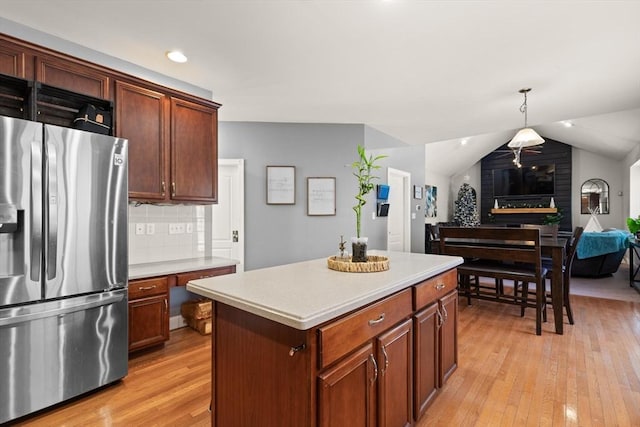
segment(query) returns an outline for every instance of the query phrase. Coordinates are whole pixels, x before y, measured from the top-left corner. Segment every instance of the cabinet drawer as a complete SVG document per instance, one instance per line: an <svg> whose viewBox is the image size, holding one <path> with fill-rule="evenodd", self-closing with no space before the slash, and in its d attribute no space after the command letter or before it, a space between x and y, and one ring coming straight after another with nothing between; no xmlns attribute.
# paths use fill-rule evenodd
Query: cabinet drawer
<svg viewBox="0 0 640 427"><path fill-rule="evenodd" d="M368 340L378 335L412 313L411 301L411 289L406 289L394 295L353 313L339 320L319 329L319 358L321 367L325 367L337 360Z"/></svg>
<svg viewBox="0 0 640 427"><path fill-rule="evenodd" d="M158 278L144 279L140 280L130 281L128 287L129 300L156 295L166 294L168 291L168 284L167 277L160 277Z"/></svg>
<svg viewBox="0 0 640 427"><path fill-rule="evenodd" d="M189 281L199 279L212 277L222 275L235 273L236 269L235 265L230 266L220 267L217 268L201 270L177 274L177 286L185 286Z"/></svg>
<svg viewBox="0 0 640 427"><path fill-rule="evenodd" d="M413 286L414 300L414 310L418 310L438 299L457 287L457 269L453 269L433 278L424 281Z"/></svg>

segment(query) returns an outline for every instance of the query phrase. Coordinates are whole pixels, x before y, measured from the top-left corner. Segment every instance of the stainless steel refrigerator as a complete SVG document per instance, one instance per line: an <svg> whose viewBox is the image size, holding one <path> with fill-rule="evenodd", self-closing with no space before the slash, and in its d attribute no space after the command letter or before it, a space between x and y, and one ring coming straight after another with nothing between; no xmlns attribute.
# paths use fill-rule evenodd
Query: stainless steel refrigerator
<svg viewBox="0 0 640 427"><path fill-rule="evenodd" d="M17 119L0 117L0 423L20 417L118 380L127 374L127 291L128 265L127 246L127 140Z"/></svg>

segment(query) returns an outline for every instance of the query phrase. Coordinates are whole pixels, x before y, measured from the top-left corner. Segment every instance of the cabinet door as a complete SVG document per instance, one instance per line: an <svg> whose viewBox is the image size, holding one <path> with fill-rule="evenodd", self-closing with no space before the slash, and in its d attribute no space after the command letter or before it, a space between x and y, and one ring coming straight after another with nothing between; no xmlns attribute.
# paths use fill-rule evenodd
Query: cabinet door
<svg viewBox="0 0 640 427"><path fill-rule="evenodd" d="M318 418L320 427L350 426L354 427L365 426L375 426L376 408L375 410L376 381L379 371L374 358L372 343L368 343L364 346L344 359L334 367L319 376L318 383Z"/></svg>
<svg viewBox="0 0 640 427"><path fill-rule="evenodd" d="M169 339L168 302L166 294L129 301L128 307L129 311L129 351L162 343Z"/></svg>
<svg viewBox="0 0 640 427"><path fill-rule="evenodd" d="M417 313L414 317L414 358L415 362L414 367L414 416L416 420L423 416L427 408L433 401L438 391L439 373L439 329L438 304L434 303Z"/></svg>
<svg viewBox="0 0 640 427"><path fill-rule="evenodd" d="M383 427L406 426L412 425L413 416L412 411L412 373L413 369L412 362L412 319L407 320L377 338L377 360L379 367L378 394L378 426Z"/></svg>
<svg viewBox="0 0 640 427"><path fill-rule="evenodd" d="M48 85L68 90L73 92L90 96L102 99L110 99L109 86L110 79L108 75L99 69L67 58L60 58L53 56L42 55L36 58L36 80Z"/></svg>
<svg viewBox="0 0 640 427"><path fill-rule="evenodd" d="M168 180L167 173L169 169L168 146L168 112L169 105L164 94L123 82L116 81L116 89L115 136L129 139L128 149L129 157L129 198L137 200L162 201L168 200Z"/></svg>
<svg viewBox="0 0 640 427"><path fill-rule="evenodd" d="M172 97L171 102L171 198L176 201L217 202L217 108L191 102Z"/></svg>
<svg viewBox="0 0 640 427"><path fill-rule="evenodd" d="M457 350L457 329L458 307L458 292L454 291L442 298L439 302L442 315L444 320L440 332L440 375L439 386L443 387L450 375L454 372L457 367L457 361L458 357Z"/></svg>
<svg viewBox="0 0 640 427"><path fill-rule="evenodd" d="M25 73L25 56L24 49L10 43L4 40L0 40L0 73L21 78L26 78Z"/></svg>

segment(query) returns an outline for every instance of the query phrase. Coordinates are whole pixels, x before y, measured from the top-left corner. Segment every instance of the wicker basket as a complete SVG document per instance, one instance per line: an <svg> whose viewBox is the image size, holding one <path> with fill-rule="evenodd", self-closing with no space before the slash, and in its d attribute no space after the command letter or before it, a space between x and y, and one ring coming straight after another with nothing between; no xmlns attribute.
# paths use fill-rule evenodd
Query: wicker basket
<svg viewBox="0 0 640 427"><path fill-rule="evenodd" d="M352 262L350 258L347 260L339 259L334 256L328 258L327 261L329 269L345 272L364 273L385 271L389 269L389 261L387 257L381 256L374 256L370 255L367 262Z"/></svg>

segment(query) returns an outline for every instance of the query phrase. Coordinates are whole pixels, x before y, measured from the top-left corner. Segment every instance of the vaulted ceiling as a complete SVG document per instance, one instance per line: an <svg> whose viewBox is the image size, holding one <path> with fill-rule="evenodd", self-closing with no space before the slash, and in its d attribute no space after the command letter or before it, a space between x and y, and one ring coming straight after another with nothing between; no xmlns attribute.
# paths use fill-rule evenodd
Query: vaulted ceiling
<svg viewBox="0 0 640 427"><path fill-rule="evenodd" d="M410 144L425 144L434 153L442 152L450 163L440 162L438 172L449 174L468 166L509 140L525 120L519 110L523 100L519 88L533 87L528 99L529 123L544 136L615 159L623 159L640 141L640 1L552 1L286 0L3 0L0 15L4 18L213 91L213 99L221 103L220 121L245 121L336 123L364 123ZM181 49L190 58L186 64L170 63L164 56L169 49ZM562 121L571 121L574 127L564 127Z"/></svg>

